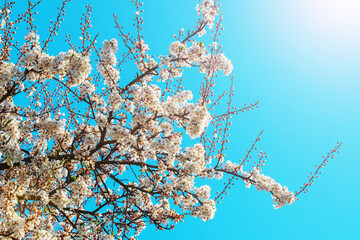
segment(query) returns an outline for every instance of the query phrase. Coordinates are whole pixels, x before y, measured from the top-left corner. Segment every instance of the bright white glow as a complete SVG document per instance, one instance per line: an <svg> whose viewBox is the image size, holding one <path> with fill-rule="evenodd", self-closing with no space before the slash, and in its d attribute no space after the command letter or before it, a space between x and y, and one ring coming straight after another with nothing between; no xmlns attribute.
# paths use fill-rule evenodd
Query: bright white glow
<svg viewBox="0 0 360 240"><path fill-rule="evenodd" d="M331 34L332 36L337 35L346 34L342 37L350 37L355 35L359 35L360 29L360 0L309 0L304 5L305 9L303 9L307 16L304 16L307 20L311 22L315 27L323 31L325 35Z"/></svg>
<svg viewBox="0 0 360 240"><path fill-rule="evenodd" d="M341 58L356 58L359 56L353 53L360 51L360 0L302 0L292 2L296 8L292 9L293 15L290 21L294 22L294 30L301 34L301 38L303 42L303 49L305 45L312 46L312 49L307 50L330 57L337 61Z"/></svg>

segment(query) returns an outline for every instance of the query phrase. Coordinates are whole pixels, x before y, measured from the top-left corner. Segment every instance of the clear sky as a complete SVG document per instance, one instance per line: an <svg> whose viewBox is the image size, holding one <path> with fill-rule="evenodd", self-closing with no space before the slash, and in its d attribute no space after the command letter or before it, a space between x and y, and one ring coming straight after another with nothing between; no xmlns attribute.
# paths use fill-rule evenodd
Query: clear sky
<svg viewBox="0 0 360 240"><path fill-rule="evenodd" d="M321 160L323 155L339 141L343 142L339 154L328 165L319 179L296 203L278 210L273 209L270 195L252 188L246 189L242 182L238 182L218 207L214 220L205 223L187 216L184 223L178 223L174 231L156 232L149 226L140 236L140 240L187 239L192 240L235 239L360 239L360 156L360 95L360 1L356 0L236 0L223 0L221 10L224 17L224 31L220 41L224 46L225 55L233 62L236 95L234 101L236 105L260 101L258 109L238 115L234 120L227 159L235 160L243 157L246 150L262 129L264 133L259 148L265 151L269 157L263 172L295 191L307 180L307 176ZM147 0L144 5L144 33L145 39L154 55L166 54L173 35L181 28L187 29L192 27L196 22L195 0L172 1L168 0ZM94 32L101 31L100 40L119 37L113 27L112 14L116 12L124 26L129 24L135 13L130 1L100 0L85 1L73 0L68 7L69 13L59 34L72 33L75 39L78 35L80 14L84 12L83 4L92 3L94 8L93 19ZM47 0L40 9L40 32L47 30L49 18L55 19L53 12L57 6L54 1ZM184 85L189 88L196 88L202 79L200 75L188 75ZM56 52L68 50L60 38L52 50ZM228 79L219 79L218 85L221 89L228 84Z"/></svg>

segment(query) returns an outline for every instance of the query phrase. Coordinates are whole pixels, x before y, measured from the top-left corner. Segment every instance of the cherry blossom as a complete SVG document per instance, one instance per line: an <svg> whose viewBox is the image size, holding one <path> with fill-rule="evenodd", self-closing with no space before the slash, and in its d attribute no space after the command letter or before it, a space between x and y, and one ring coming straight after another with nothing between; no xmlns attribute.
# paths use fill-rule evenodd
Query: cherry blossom
<svg viewBox="0 0 360 240"><path fill-rule="evenodd" d="M149 225L161 230L172 229L188 215L207 221L215 217L216 206L236 179L243 181L247 187L253 186L270 194L277 209L295 201L299 193L306 192L319 171L336 152L341 143L331 151L300 191L295 193L260 172L266 157L261 150L254 165L249 164L250 155L256 155L260 134L240 160L228 160L226 153L232 116L257 107L258 103L253 103L238 109L233 106L233 63L226 57L217 41L221 32L222 15L218 15L220 2L213 0L201 0L196 9L199 18L192 30L181 29L173 41L169 42L161 56L154 56L141 32L143 22L141 2L134 0L136 33L126 33L114 14L115 27L120 36L97 44L98 35L90 35L92 6L88 5L81 21L81 34L74 43L70 34L66 36L68 48L53 54L49 51L65 16L68 0L62 0L56 21L50 23L49 35L41 34L34 25L37 3L28 2L28 7L17 17L11 10L18 5L14 2L5 1L0 7L0 27L1 31L0 54L0 239L134 239ZM182 83L184 71L194 68L199 74L198 89L185 89ZM198 179L217 179L225 182L224 187L215 192L213 186L199 183ZM230 91L218 93L214 81L226 81ZM135 69L131 79L122 75L127 69ZM18 27L25 26L27 33L23 36L16 32ZM205 38L205 29L211 30L211 36Z"/></svg>

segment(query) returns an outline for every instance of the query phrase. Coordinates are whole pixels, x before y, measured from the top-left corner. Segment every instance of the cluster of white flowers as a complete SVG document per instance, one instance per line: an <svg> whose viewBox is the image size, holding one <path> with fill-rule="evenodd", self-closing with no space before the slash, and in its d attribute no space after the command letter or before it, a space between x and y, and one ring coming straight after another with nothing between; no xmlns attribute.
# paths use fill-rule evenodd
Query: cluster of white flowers
<svg viewBox="0 0 360 240"><path fill-rule="evenodd" d="M186 44L182 43L178 41L174 41L176 42L172 42L169 47L169 53L172 55L180 55L187 56L187 49Z"/></svg>
<svg viewBox="0 0 360 240"><path fill-rule="evenodd" d="M111 39L111 40L103 42L103 46L101 50L100 57L100 61L97 66L97 70L104 78L105 82L108 86L112 86L120 79L119 72L114 66L115 66L117 62L116 57L115 55L118 49L118 44L116 39Z"/></svg>
<svg viewBox="0 0 360 240"><path fill-rule="evenodd" d="M146 44L145 43L143 39L139 40L141 41L136 41L134 44L134 45L140 52L140 53L144 54L148 51L150 50L148 45Z"/></svg>
<svg viewBox="0 0 360 240"><path fill-rule="evenodd" d="M55 57L52 63L53 67L50 69L54 69L54 75L59 74L60 80L66 76L68 77L67 84L70 87L74 87L79 85L83 83L91 72L92 68L91 67L90 60L89 56L81 56L83 55L72 50L68 50L70 51L60 53L59 55Z"/></svg>
<svg viewBox="0 0 360 240"><path fill-rule="evenodd" d="M34 234L33 239L37 240L48 239L56 239L54 233L52 231L48 231L41 229L39 230L37 230Z"/></svg>
<svg viewBox="0 0 360 240"><path fill-rule="evenodd" d="M195 192L197 196L201 199L208 200L210 198L210 194L211 190L210 186L206 185L204 185L199 188L195 188L194 192Z"/></svg>
<svg viewBox="0 0 360 240"><path fill-rule="evenodd" d="M85 178L82 176L78 176L73 182L68 185L68 188L72 191L73 195L71 201L76 204L77 202L77 205L82 203L85 199L91 195L92 195L92 189L91 191L92 183L90 178Z"/></svg>
<svg viewBox="0 0 360 240"><path fill-rule="evenodd" d="M196 43L194 42L192 46L188 48L188 61L194 63L199 64L206 60L205 53L206 55L206 49L203 43L202 42L198 43Z"/></svg>
<svg viewBox="0 0 360 240"><path fill-rule="evenodd" d="M120 107L121 107L122 103L124 103L124 99L122 97L119 93L120 92L115 91L111 91L110 95L108 97L108 103L113 107L111 108L116 109Z"/></svg>
<svg viewBox="0 0 360 240"><path fill-rule="evenodd" d="M194 63L199 64L207 60L206 55L207 51L202 41L198 43L194 41L191 47L188 48L185 43L179 42L180 41L176 41L171 43L169 47L169 51L170 55L172 55L176 56L180 58L186 59L186 61L177 61L176 66L180 67L184 66L186 67L190 67L190 65L188 64ZM167 59L163 59L163 65L169 65L169 62L164 61Z"/></svg>
<svg viewBox="0 0 360 240"><path fill-rule="evenodd" d="M247 177L248 177L256 183L252 183L259 191L264 190L268 192L272 193L274 203L275 203L274 207L276 208L280 208L287 204L289 204L293 203L296 199L294 193L290 192L287 187L283 186L275 181L274 179L268 176L261 174L260 173L261 170L257 168L254 168L252 172L253 173L244 172L243 174ZM247 186L251 186L248 184L252 184L248 181L245 181Z"/></svg>
<svg viewBox="0 0 360 240"><path fill-rule="evenodd" d="M44 130L46 130L51 137L51 138L56 139L61 135L61 136L65 134L65 128L64 130L65 123L65 119L54 120L50 118L50 116L46 117L48 118L42 119L37 119L36 121L36 125L39 129Z"/></svg>
<svg viewBox="0 0 360 240"><path fill-rule="evenodd" d="M147 56L147 60L146 62L143 58L137 66L139 70L143 73L144 73L149 69L154 68L157 64L157 63L154 59ZM142 82L148 82L152 80L152 77L150 75L146 75L148 76L143 77Z"/></svg>
<svg viewBox="0 0 360 240"><path fill-rule="evenodd" d="M61 209L65 208L69 206L70 206L71 202L72 202L70 197L68 195L67 191L62 189L60 189L52 196L51 200L55 205Z"/></svg>
<svg viewBox="0 0 360 240"><path fill-rule="evenodd" d="M23 158L24 154L21 150L19 140L22 134L22 132L19 126L21 122L19 118L9 113L3 113L0 117L0 157L5 157L5 161L11 166L15 163L19 162ZM13 105L12 99L8 99L0 104L0 111L5 112L7 110L13 110L15 106Z"/></svg>
<svg viewBox="0 0 360 240"><path fill-rule="evenodd" d="M9 16L10 10L11 9L5 9L5 11L2 10L4 9L0 9L0 13L2 16L2 18L0 24L0 29L3 30L4 30L7 20L11 19L10 18Z"/></svg>
<svg viewBox="0 0 360 240"><path fill-rule="evenodd" d="M34 65L37 65L37 60L40 58L39 54L41 54L41 49L39 41L39 36L32 31L31 31L23 38L27 41L21 46L21 51L22 57L18 61L22 64L24 68L29 69L33 68ZM52 61L51 60L50 58L48 62ZM40 56L43 57L45 56ZM40 61L43 62L45 61Z"/></svg>
<svg viewBox="0 0 360 240"><path fill-rule="evenodd" d="M52 185L52 180L41 182L42 176L48 180L45 176L50 176L50 172L51 166L48 161L44 160L39 162L38 166L32 165L15 169L9 173L10 179L6 179L4 176L0 176L0 220L0 231L5 232L11 230L13 238L23 239L29 232L38 233L42 236L53 236L54 231L51 223L53 218L50 216L44 217L44 206L49 203L48 191L48 187ZM24 214L22 210L25 205L24 203L29 206L28 213ZM47 231L47 234L42 234L41 228ZM15 175L17 179L13 179Z"/></svg>
<svg viewBox="0 0 360 240"><path fill-rule="evenodd" d="M168 137L172 135L173 131L173 128L171 124L167 122L164 122L160 124L161 130L163 133L164 137Z"/></svg>
<svg viewBox="0 0 360 240"><path fill-rule="evenodd" d="M192 139L200 136L208 125L211 120L211 116L206 107L202 105L188 103L188 100L192 99L192 95L191 91L178 91L174 96L169 96L165 102L160 101L161 91L159 87L155 85L150 85L144 84L141 86L136 86L132 92L133 94L133 103L139 107L145 107L146 111L149 111L154 114L162 114L163 117L169 117L177 119L181 123L186 124L186 132ZM140 112L133 115L132 123L133 127L140 126L146 127L151 125L154 126L158 124L153 120L150 121L150 115L146 115L144 112ZM105 120L98 122L105 122ZM154 132L159 132L158 130Z"/></svg>
<svg viewBox="0 0 360 240"><path fill-rule="evenodd" d="M216 210L216 208L215 201L211 199L209 200L203 200L201 205L197 207L193 214L193 216L198 217L204 221L207 221L214 218Z"/></svg>
<svg viewBox="0 0 360 240"><path fill-rule="evenodd" d="M258 190L264 190L272 194L277 208L295 201L294 194L271 178L260 174L260 170L256 168L251 172L244 172L239 164L228 161L223 165L225 156L221 151L215 153L219 142L202 135L208 127L212 119L204 92L200 92L202 98L193 100L192 91L184 90L177 78L181 77L185 68L198 67L200 72L205 74L206 86L214 86L211 77L221 70L225 76L231 73L233 66L223 53L217 51L209 53L202 42L197 42L192 36L170 43L169 54L160 57L158 64L148 52L149 48L142 38L124 37L128 51L119 65L131 59L140 72L123 87L119 83L120 76L115 55L118 49L117 40L104 41L97 67L98 75L93 78L89 76L92 70L89 53L77 53L78 46L52 57L46 53L46 46L42 48L37 33L32 31L27 34L19 52L19 61L15 64L0 60L0 156L1 160L0 183L0 234L7 233L13 239L33 238L38 239L62 239L77 237L83 239L115 239L105 233L109 227L115 227L116 234L129 234L138 235L146 226L147 219L159 228L170 223L182 221L183 215L192 215L206 221L213 218L216 210L215 201L222 193L211 200L211 188L207 184L196 188L195 179L222 178L224 173L240 177L249 185L254 184ZM202 36L205 23L212 29L219 6L212 0L202 0L196 9L202 18L196 31ZM27 96L30 103L28 107L14 104L13 96ZM221 139L215 133L223 134L220 120L214 119L214 139ZM150 83L157 78L165 82L158 86ZM103 79L107 86L102 89L95 89ZM182 144L184 139L193 143L188 148ZM215 168L210 159L219 159ZM209 88L210 98L215 97ZM124 220L123 211L128 214ZM215 41L212 47L218 47ZM181 29L180 37L184 36Z"/></svg>
<svg viewBox="0 0 360 240"><path fill-rule="evenodd" d="M59 53L56 57L50 56L42 51L40 45L38 35L31 31L25 37L26 42L21 47L21 56L19 60L18 65L30 71L26 76L30 81L50 79L58 75L60 79L64 79L66 75L68 79L66 83L70 87L78 86L83 83L91 72L92 68L91 67L89 56L83 56L82 54L78 53L71 49L68 51Z"/></svg>
<svg viewBox="0 0 360 240"><path fill-rule="evenodd" d="M208 53L205 46L204 46L203 42L197 43L195 41L191 47L187 48L186 44L178 41L172 42L169 47L169 51L170 55L178 56L179 60L175 64L171 64L170 60L163 57L161 65L163 66L165 65L171 68L175 65L177 67L190 67L194 63L200 65L199 73L204 73L208 76L213 76L217 71L222 71L225 76L229 75L232 72L233 68L232 62L228 59L227 59L223 53L215 54L206 54ZM168 72L161 68L160 72L163 79L168 77Z"/></svg>
<svg viewBox="0 0 360 240"><path fill-rule="evenodd" d="M98 234L99 231L101 227L96 221L84 221L81 219L80 218L77 222L77 234L76 238L81 239L94 239L105 240L103 239L109 240L113 240L114 238L113 236L105 234Z"/></svg>
<svg viewBox="0 0 360 240"><path fill-rule="evenodd" d="M189 192L193 189L194 185L194 181L195 177L193 176L188 176L180 178L179 178L176 183L176 187L177 185L181 190Z"/></svg>
<svg viewBox="0 0 360 240"><path fill-rule="evenodd" d="M85 149L90 147L91 148L95 147L99 140L99 135L98 137L95 131L93 131L84 136L84 140L83 144L84 146L83 148Z"/></svg>
<svg viewBox="0 0 360 240"><path fill-rule="evenodd" d="M86 94L91 95L95 92L96 88L95 89L94 83L93 85L90 81L86 81L82 83L83 84L79 86L79 91L81 96L84 97L88 95Z"/></svg>
<svg viewBox="0 0 360 240"><path fill-rule="evenodd" d="M152 111L153 112L161 112L161 108L162 108L160 103L161 89L156 85L148 85L146 84L142 86L138 86L134 92L133 90L133 97L135 101L136 102L137 102L139 106L143 106L147 109Z"/></svg>
<svg viewBox="0 0 360 240"><path fill-rule="evenodd" d="M1 213L3 221L1 223L0 227L4 227L6 229L13 229L14 235L20 238L23 238L25 234L25 219L20 216L16 211L15 207L18 202L17 195L21 195L24 191L24 186L19 186L13 181L9 181L7 185L1 186L1 191L8 194L7 195L3 194L0 195L0 204L1 208L5 208L5 211L2 209Z"/></svg>
<svg viewBox="0 0 360 240"><path fill-rule="evenodd" d="M6 93L5 92L4 86L10 81L16 81L20 79L21 73L20 71L15 64L8 62L2 62L0 65L0 96L2 96Z"/></svg>
<svg viewBox="0 0 360 240"><path fill-rule="evenodd" d="M13 141L5 145L2 145L0 148L1 152L2 152L1 157L6 157L5 159L6 163L10 165L11 166L15 163L17 163L21 161L23 159L24 155L24 154L18 144L14 143L12 144Z"/></svg>
<svg viewBox="0 0 360 240"><path fill-rule="evenodd" d="M192 139L200 136L208 125L212 119L210 114L208 110L205 106L202 106L197 104L190 107L192 108L188 107L187 110L189 110L189 121L187 122L186 131L187 133Z"/></svg>
<svg viewBox="0 0 360 240"><path fill-rule="evenodd" d="M102 113L98 112L95 117L95 120L98 125L104 127L108 125L108 120L106 115Z"/></svg>
<svg viewBox="0 0 360 240"><path fill-rule="evenodd" d="M182 141L182 138L180 134L174 134L168 137L155 139L152 143L149 150L151 151L152 149L153 153L152 155L155 156L156 152L160 152L169 154L168 155L167 160L168 160L167 164L170 166L174 165L173 164L174 158L181 150L182 149L180 145ZM168 127L168 125L165 125L167 129L168 128L170 132L171 130ZM168 132L169 135L171 133L169 132ZM162 126L164 126L164 125L163 123Z"/></svg>
<svg viewBox="0 0 360 240"><path fill-rule="evenodd" d="M202 144L198 143L199 144L196 144L192 147L187 147L185 150L185 154L184 152L181 156L184 163L184 170L187 174L194 175L200 175L201 173L205 168L205 163L204 158L205 150Z"/></svg>
<svg viewBox="0 0 360 240"><path fill-rule="evenodd" d="M224 168L226 170L230 172L234 172L241 171L241 170L243 168L239 169L239 165L236 163L234 163L230 161L226 161Z"/></svg>
<svg viewBox="0 0 360 240"><path fill-rule="evenodd" d="M113 125L109 127L109 131L108 135L111 139L116 140L116 141L125 145L126 144L133 144L137 141L136 140L134 136L130 134L129 130L121 126L117 125Z"/></svg>
<svg viewBox="0 0 360 240"><path fill-rule="evenodd" d="M233 68L232 62L228 59L227 59L223 53L215 55L212 56L206 55L206 59L201 63L200 67L200 71L201 73L205 73L209 76L214 74L218 71L223 71L223 73L226 77L228 75L232 72Z"/></svg>
<svg viewBox="0 0 360 240"><path fill-rule="evenodd" d="M212 0L203 0L200 5L197 5L196 8L197 11L199 16L202 16L204 21L207 23L208 23L210 30L213 26L213 23L215 19L215 17L218 13L218 8L214 5L214 1Z"/></svg>
<svg viewBox="0 0 360 240"><path fill-rule="evenodd" d="M192 92L190 91L180 91L175 94L176 95L169 96L165 102L163 103L164 113L166 115L171 115L172 113L179 114L185 109L187 109L189 104L187 102L193 98Z"/></svg>

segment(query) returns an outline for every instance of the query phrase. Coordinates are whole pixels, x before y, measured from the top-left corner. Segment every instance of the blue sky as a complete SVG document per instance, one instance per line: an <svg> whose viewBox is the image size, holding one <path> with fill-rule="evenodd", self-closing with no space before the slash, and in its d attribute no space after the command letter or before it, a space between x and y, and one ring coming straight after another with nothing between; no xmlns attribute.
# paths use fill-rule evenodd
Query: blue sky
<svg viewBox="0 0 360 240"><path fill-rule="evenodd" d="M205 223L200 220L188 217L172 231L161 232L149 227L142 233L139 239L198 239L307 239L360 239L360 187L360 158L357 152L360 148L360 95L360 2L356 0L275 0L271 1L223 0L221 8L224 18L223 25L225 29L220 40L226 56L233 61L236 96L233 102L240 107L244 103L261 101L258 109L234 117L227 158L235 161L244 156L246 150L262 129L264 133L259 148L265 151L269 157L263 172L295 191L307 180L307 176L321 160L323 155L339 141L343 142L339 154L328 165L319 179L296 203L278 210L273 209L270 196L253 188L245 189L243 182L238 182L218 207L215 219ZM144 37L154 55L164 54L173 40L172 36L181 28L190 29L196 22L195 1L187 0L180 1L157 0L144 2ZM101 31L100 40L117 38L111 14L116 13L124 25L129 25L135 11L129 1L94 0L90 1L74 0L68 6L69 13L59 34L72 33L74 38L78 37L80 15L84 10L83 4L91 3L94 9L93 18L94 33ZM55 1L47 1L39 8L40 16L38 20L40 33L48 29L47 20L54 19ZM189 88L196 88L202 79L201 75L188 74L184 84ZM52 51L66 51L67 47L60 36L56 45L52 47ZM229 79L219 79L218 89L228 86Z"/></svg>

